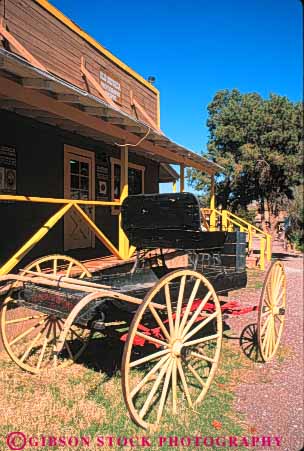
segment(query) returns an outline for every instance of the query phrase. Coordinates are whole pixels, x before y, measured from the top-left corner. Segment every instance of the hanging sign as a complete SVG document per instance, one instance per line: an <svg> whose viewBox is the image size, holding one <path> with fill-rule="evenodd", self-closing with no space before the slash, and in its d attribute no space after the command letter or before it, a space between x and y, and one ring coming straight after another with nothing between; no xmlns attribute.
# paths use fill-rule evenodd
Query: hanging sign
<svg viewBox="0 0 304 451"><path fill-rule="evenodd" d="M16 148L12 147L0 145L0 194L16 194Z"/></svg>
<svg viewBox="0 0 304 451"><path fill-rule="evenodd" d="M100 83L101 87L105 90L109 97L114 101L118 103L121 103L121 85L119 81L111 74L105 69L101 67L100 72Z"/></svg>

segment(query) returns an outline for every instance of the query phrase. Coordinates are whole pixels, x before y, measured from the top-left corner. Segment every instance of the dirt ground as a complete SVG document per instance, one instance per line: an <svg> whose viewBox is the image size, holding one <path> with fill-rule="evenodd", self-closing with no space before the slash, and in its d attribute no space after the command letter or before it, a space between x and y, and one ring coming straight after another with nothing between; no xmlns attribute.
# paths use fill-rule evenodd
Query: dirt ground
<svg viewBox="0 0 304 451"><path fill-rule="evenodd" d="M299 451L303 449L304 440L303 391L304 379L303 364L303 255L287 254L283 249L279 242L275 242L273 248L273 257L281 260L285 268L287 279L287 303L285 329L281 341L280 351L271 362L263 363L255 363L254 368L247 373L242 383L237 389L237 401L235 405L236 410L244 416L244 420L252 426L253 435L262 436L282 437L281 447L262 447L254 449L278 449L286 451ZM236 339L249 330L254 330L258 315L254 312L243 317L231 318L228 322L233 331L233 335ZM231 294L230 298L240 300L244 306L257 304L261 290L257 281L256 287Z"/></svg>

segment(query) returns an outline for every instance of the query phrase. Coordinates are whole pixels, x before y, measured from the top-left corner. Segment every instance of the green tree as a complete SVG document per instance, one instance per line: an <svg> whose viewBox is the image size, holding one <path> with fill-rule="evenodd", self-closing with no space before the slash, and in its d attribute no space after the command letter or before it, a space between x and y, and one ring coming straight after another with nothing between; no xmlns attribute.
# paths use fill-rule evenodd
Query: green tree
<svg viewBox="0 0 304 451"><path fill-rule="evenodd" d="M287 98L273 94L267 99L263 99L258 93L241 94L237 89L219 91L209 105L208 110L209 115L207 123L210 135L208 145L207 157L224 167L224 173L218 175L216 179L217 197L217 205L235 212L242 210L247 212L247 206L253 201L257 201L262 215L262 222L265 227L265 209L269 210L270 224L271 230L275 230L278 219L278 214L287 199L291 199L293 195L292 187L299 184L301 180L301 162L302 104L291 101ZM208 179L198 171L192 170L187 173L191 184L205 197L208 193Z"/></svg>
<svg viewBox="0 0 304 451"><path fill-rule="evenodd" d="M288 214L289 222L289 226L286 232L286 238L291 242L296 245L297 248L304 250L304 189L303 185L294 187L293 193L293 199L288 201L286 209Z"/></svg>

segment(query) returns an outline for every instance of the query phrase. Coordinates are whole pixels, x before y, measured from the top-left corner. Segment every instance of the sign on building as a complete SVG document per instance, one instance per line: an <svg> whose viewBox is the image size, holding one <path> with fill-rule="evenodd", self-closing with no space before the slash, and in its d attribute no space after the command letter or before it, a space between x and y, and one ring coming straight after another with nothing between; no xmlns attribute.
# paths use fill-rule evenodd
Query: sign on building
<svg viewBox="0 0 304 451"><path fill-rule="evenodd" d="M101 86L106 92L112 100L118 103L121 103L121 85L119 81L111 74L107 71L105 69L101 68L100 73L100 82Z"/></svg>
<svg viewBox="0 0 304 451"><path fill-rule="evenodd" d="M7 146L0 145L0 194L16 194L16 148Z"/></svg>

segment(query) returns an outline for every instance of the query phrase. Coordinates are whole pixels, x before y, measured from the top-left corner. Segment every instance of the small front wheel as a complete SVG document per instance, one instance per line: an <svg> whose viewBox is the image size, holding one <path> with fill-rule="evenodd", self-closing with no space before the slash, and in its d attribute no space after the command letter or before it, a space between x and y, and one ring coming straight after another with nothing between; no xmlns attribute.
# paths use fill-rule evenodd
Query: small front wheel
<svg viewBox="0 0 304 451"><path fill-rule="evenodd" d="M13 298L14 284L11 289L3 303L1 310L1 325L0 329L4 347L11 358L18 366L27 371L35 374L52 369L66 366L77 360L86 348L90 340L91 332L73 325L70 329L65 341L65 348L59 356L55 351L60 334L64 326L64 320L54 314L43 313L32 309L24 303L22 304ZM39 258L25 267L20 274L32 277L39 274L47 274L78 278L91 277L90 273L81 262L68 256L55 254Z"/></svg>
<svg viewBox="0 0 304 451"><path fill-rule="evenodd" d="M262 358L264 362L268 361L273 358L278 348L284 327L286 304L286 277L283 265L280 261L274 261L271 265L267 273L261 295L258 312L258 322L257 333L259 349Z"/></svg>

